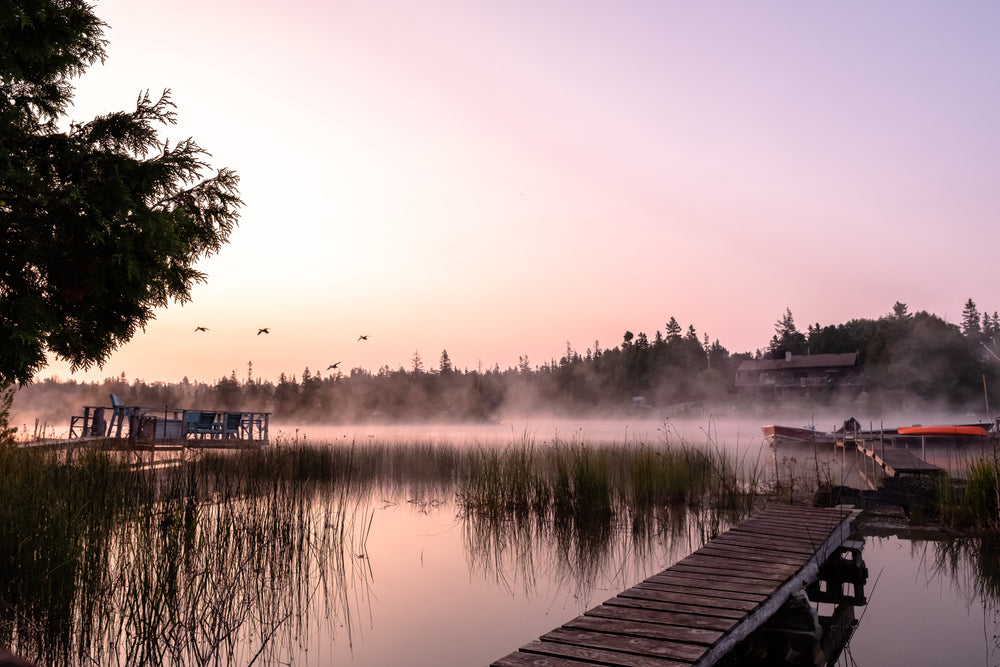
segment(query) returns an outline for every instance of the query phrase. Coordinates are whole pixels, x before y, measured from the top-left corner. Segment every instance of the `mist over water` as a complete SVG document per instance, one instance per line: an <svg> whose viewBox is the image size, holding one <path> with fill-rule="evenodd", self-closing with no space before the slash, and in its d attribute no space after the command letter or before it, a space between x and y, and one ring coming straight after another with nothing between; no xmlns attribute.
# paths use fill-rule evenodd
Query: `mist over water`
<svg viewBox="0 0 1000 667"><path fill-rule="evenodd" d="M381 488L349 502L364 537L349 538L337 567L343 572L332 589L335 614L319 605L301 616L302 631L281 640L309 663L366 665L425 664L486 664L693 552L713 533L699 512L670 509L641 540L626 529L590 541L531 524L513 531L507 522L490 522L462 513L450 486L405 487L392 494ZM424 443L465 448L612 446L630 448L695 447L728 454L741 465L762 471L762 480L808 484L831 481L864 488L856 459L833 447L771 447L764 438L760 426L775 423L831 430L853 415L866 426L976 421L967 415L876 416L790 409L675 417L652 410L619 419L571 419L553 416L510 416L493 423L420 423L310 424L271 422L270 437L275 448L296 443L336 447ZM939 664L950 655L960 665L977 655L993 655L996 646L982 632L985 624L994 623L996 600L962 588L970 567L967 554L955 559L953 568L928 575L925 565L935 556L935 548L919 550L920 543L898 538L868 539L866 561L872 572L869 588L883 568L891 569L870 592L873 601L849 654L860 664ZM895 650L884 641L885 633L906 635L914 650ZM970 454L953 447L930 453L953 463ZM943 613L949 622L920 625L919 640L908 630Z"/></svg>
<svg viewBox="0 0 1000 667"><path fill-rule="evenodd" d="M486 423L414 423L314 424L301 425L278 423L272 426L272 437L284 439L305 438L311 442L360 443L371 440L394 442L428 441L436 444L500 446L525 444L542 446L564 444L587 445L660 446L684 442L731 446L760 444L763 440L760 424L740 420L720 421L707 417L695 420L673 420L665 418L615 419L579 419L534 416L508 419L502 422Z"/></svg>

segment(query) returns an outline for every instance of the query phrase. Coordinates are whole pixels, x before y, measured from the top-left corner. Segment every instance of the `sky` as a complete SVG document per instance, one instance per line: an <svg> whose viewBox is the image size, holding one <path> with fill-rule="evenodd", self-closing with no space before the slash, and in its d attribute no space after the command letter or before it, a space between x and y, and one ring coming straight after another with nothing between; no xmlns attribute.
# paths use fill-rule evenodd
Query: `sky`
<svg viewBox="0 0 1000 667"><path fill-rule="evenodd" d="M445 350L458 369L512 367L525 355L536 366L575 350L616 347L626 330L654 337L672 316L735 353L765 348L788 307L799 329L883 316L899 301L958 324L968 298L986 312L1000 309L992 253L999 247L1000 99L1000 3L849 0L835 3L537 0L304 1L104 0L95 9L106 24L107 59L76 80L75 104L67 118L78 121L133 107L140 92L170 89L179 120L160 134L172 142L192 136L211 155L210 164L236 170L245 207L229 245L197 266L209 276L186 305L172 304L102 367L70 374L69 365L54 358L39 378L215 381L232 373L274 380L341 362L340 370L411 367L416 354L431 371Z"/></svg>

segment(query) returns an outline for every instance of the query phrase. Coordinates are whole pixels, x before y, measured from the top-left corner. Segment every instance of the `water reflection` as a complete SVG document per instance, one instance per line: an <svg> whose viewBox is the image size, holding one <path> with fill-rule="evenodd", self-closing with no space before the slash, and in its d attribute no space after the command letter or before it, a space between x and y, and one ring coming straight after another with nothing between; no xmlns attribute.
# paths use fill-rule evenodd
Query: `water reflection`
<svg viewBox="0 0 1000 667"><path fill-rule="evenodd" d="M26 658L48 665L115 664L251 665L298 662L307 657L358 664L463 664L485 662L553 624L546 614L560 605L576 616L598 595L612 595L683 557L731 520L725 513L650 502L628 509L597 456L577 449L549 460L566 466L559 479L573 479L573 493L548 495L542 511L476 512L459 503L462 466L480 458L460 458L448 447L379 448L272 449L233 457L206 455L181 468L147 471L132 477L108 459L96 467L105 475L95 496L94 472L86 461L70 467L53 459L51 473L67 482L47 502L30 496L24 507L40 506L44 515L29 517L20 530L27 535L40 524L59 528L38 542L7 541L30 545L30 554L6 554L0 639ZM414 655L414 650L446 644L449 655ZM411 642L400 641L418 625L422 632ZM441 626L420 627L429 618ZM465 590L467 606L456 605ZM385 646L401 645L398 655Z"/></svg>
<svg viewBox="0 0 1000 667"><path fill-rule="evenodd" d="M901 664L918 666L997 664L1000 653L997 646L998 618L997 575L991 554L989 567L983 570L985 551L974 541L933 540L892 536L870 536L866 538L865 556L871 575L868 604L860 619L860 623L839 665L874 665Z"/></svg>
<svg viewBox="0 0 1000 667"><path fill-rule="evenodd" d="M353 557L353 549L361 542L365 507L346 494L314 484L258 484L237 480L209 466L192 467L177 474L152 473L134 478L116 477L118 468L84 464L80 468L54 467L54 474L64 476L69 508L39 501L49 516L41 522L55 527L44 541L32 545L32 552L12 557L2 573L5 611L0 629L2 640L19 654L43 665L116 664L252 665L295 661L303 624L317 613L350 636L354 623L348 591L364 594L368 576ZM73 499L74 490L95 488L77 475L111 472L109 498ZM88 511L88 505L128 492L128 501L107 512ZM41 561L48 571L31 573L19 565L32 566Z"/></svg>
<svg viewBox="0 0 1000 667"><path fill-rule="evenodd" d="M265 454L230 472L221 461L206 456L180 474L152 473L123 494L118 471L84 467L92 479L106 473L107 492L77 497L65 470L46 482L61 489L66 512L35 498L30 506L45 512L26 518L27 531L43 531L45 537L2 546L0 640L27 657L47 665L193 664L226 665L294 663L372 665L485 664L687 556L738 518L699 503L637 502L638 493L596 505L550 502L545 512L482 513L460 503L460 458L446 448L420 448L404 454L389 448L361 459L349 448L333 449L277 464ZM976 664L996 659L998 580L995 554L968 542L936 542L874 536L866 541L870 599L842 664ZM353 461L350 475L325 474L337 456ZM599 487L587 497L605 497Z"/></svg>
<svg viewBox="0 0 1000 667"><path fill-rule="evenodd" d="M671 565L702 545L708 532L716 529L721 515L680 507L662 507L653 517L614 516L605 521L578 522L550 521L534 518L515 521L469 512L462 514L463 543L471 574L491 581L509 594L535 600L541 592L554 588L567 592L573 600L584 606L593 602L595 590L602 593L624 590L650 575ZM636 524L644 526L640 531L633 528Z"/></svg>

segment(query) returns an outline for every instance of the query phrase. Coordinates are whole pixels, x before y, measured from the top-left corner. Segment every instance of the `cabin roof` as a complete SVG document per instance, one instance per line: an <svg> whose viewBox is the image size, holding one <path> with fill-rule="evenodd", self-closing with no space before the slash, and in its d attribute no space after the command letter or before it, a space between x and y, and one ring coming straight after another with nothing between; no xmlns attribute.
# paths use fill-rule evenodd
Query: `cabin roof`
<svg viewBox="0 0 1000 667"><path fill-rule="evenodd" d="M739 372L754 372L768 370L796 369L831 368L844 368L856 366L858 356L856 352L846 353L806 355L793 355L789 358L753 360L742 361L737 370Z"/></svg>

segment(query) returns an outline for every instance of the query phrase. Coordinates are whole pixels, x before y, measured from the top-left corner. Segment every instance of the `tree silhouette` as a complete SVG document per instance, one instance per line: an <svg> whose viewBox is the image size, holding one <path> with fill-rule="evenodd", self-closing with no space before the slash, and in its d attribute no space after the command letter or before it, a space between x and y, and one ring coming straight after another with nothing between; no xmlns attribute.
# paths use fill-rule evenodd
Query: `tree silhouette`
<svg viewBox="0 0 1000 667"><path fill-rule="evenodd" d="M769 353L772 358L782 357L787 351L793 354L804 354L807 349L807 338L797 330L790 308L786 308L785 314L775 323L775 334L772 338L769 345Z"/></svg>
<svg viewBox="0 0 1000 667"><path fill-rule="evenodd" d="M71 78L105 57L104 25L85 2L52 0L13 1L0 10L0 321L0 383L28 383L45 364L48 352L70 361L74 370L102 364L116 348L127 341L172 300L189 301L193 286L206 277L194 267L199 259L221 250L238 220L238 176L227 168L203 179L206 153L190 138L171 144L158 138L157 127L175 123L175 114L168 90L156 99L140 93L134 111L113 112L60 130L58 125L72 98Z"/></svg>

